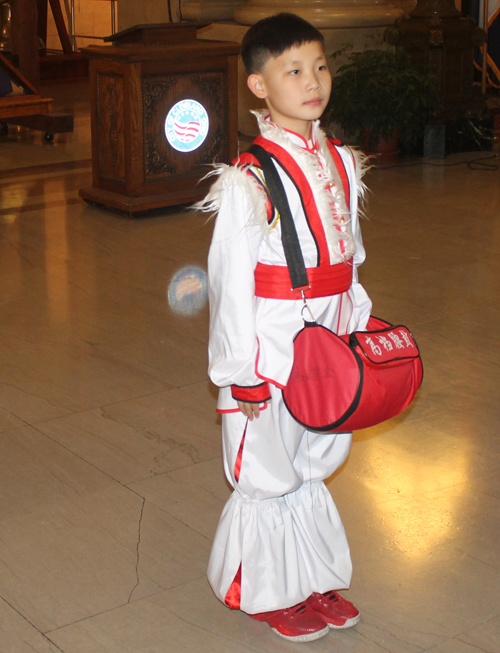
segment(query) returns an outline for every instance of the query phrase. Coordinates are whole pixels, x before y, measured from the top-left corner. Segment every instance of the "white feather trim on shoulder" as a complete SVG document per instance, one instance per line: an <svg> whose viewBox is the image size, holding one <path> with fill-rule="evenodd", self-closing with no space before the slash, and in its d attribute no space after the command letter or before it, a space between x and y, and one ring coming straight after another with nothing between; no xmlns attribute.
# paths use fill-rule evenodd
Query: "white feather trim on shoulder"
<svg viewBox="0 0 500 653"><path fill-rule="evenodd" d="M367 187L362 179L365 174L372 166L369 162L371 158L363 153L363 152L352 147L346 147L352 154L354 161L354 166L356 175L357 193L361 201L364 200L368 191ZM363 212L360 213L364 216Z"/></svg>
<svg viewBox="0 0 500 653"><path fill-rule="evenodd" d="M237 186L244 191L248 195L253 211L253 216L250 222L258 224L267 233L267 196L265 191L255 178L244 169L236 166L222 164L218 164L204 177L218 176L218 179L212 185L208 194L204 199L192 205L192 209L211 213L213 218L220 208L222 196L225 191L233 185Z"/></svg>

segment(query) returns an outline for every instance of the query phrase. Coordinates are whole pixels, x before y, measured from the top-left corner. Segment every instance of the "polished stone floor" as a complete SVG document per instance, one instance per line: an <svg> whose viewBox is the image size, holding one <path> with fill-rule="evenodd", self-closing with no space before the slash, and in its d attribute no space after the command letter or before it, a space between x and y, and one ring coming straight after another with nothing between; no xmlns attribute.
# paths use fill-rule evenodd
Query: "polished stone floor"
<svg viewBox="0 0 500 653"><path fill-rule="evenodd" d="M76 131L46 144L39 133L13 129L0 142L0 514L0 653L232 653L304 650L355 653L497 653L500 649L500 336L495 320L500 317L500 170L472 170L466 162L491 154L464 153L424 166L380 168L369 172L368 219L363 224L368 257L361 276L374 301L374 314L411 327L422 349L426 375L417 400L403 416L373 429L355 433L350 459L328 484L342 515L351 545L355 571L351 589L344 594L362 609L362 622L352 630L335 632L315 643L298 645L276 638L267 627L225 607L214 598L204 576L212 537L229 490L223 478L214 391L206 374L207 306L187 314L182 293L168 292L173 278L184 267L204 267L212 227L204 217L181 210L166 211L135 221L85 205L78 197L78 188L90 184L89 106L86 85L49 88L57 99L56 109L75 111Z"/></svg>

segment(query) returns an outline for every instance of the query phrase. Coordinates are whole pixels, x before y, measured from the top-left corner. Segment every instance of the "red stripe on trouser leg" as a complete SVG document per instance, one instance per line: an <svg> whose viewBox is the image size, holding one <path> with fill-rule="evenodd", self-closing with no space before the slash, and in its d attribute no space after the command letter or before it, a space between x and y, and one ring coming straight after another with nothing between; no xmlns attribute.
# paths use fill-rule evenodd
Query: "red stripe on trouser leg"
<svg viewBox="0 0 500 653"><path fill-rule="evenodd" d="M225 600L225 604L231 609L240 609L241 591L241 563L238 571L226 595Z"/></svg>
<svg viewBox="0 0 500 653"><path fill-rule="evenodd" d="M241 469L242 461L243 450L248 422L247 420L242 438L237 456L234 469L234 474L236 482L239 482L240 473Z"/></svg>

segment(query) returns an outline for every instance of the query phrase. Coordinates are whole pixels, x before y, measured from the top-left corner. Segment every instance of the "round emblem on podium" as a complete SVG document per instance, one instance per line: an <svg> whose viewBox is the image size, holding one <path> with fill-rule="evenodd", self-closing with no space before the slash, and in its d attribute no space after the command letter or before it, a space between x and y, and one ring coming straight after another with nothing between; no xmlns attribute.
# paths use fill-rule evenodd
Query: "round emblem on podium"
<svg viewBox="0 0 500 653"><path fill-rule="evenodd" d="M175 104L168 113L165 122L165 133L168 143L176 150L182 152L190 152L196 150L204 141L207 135L209 126L209 119L208 114L204 107L197 101L190 99L185 99Z"/></svg>

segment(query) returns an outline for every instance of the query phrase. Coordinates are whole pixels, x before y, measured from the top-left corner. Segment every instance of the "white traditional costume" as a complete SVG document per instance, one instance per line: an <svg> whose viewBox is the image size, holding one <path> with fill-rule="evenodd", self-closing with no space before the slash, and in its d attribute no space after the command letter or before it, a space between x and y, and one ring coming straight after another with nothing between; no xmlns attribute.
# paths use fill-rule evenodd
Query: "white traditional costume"
<svg viewBox="0 0 500 653"><path fill-rule="evenodd" d="M323 482L344 462L350 449L351 433L327 435L308 432L289 415L280 390L286 385L293 362L293 338L303 326L301 298L281 299L265 290L279 269L286 269L279 217L271 206L260 169L251 156L243 154L232 167L221 166L217 171L220 175L203 204L203 210L218 211L208 262L210 313L209 376L220 389L218 411L223 413L223 452L225 472L234 490L224 509L215 537L208 570L209 580L217 597L228 605L252 614L294 606L314 593L349 587L351 576L350 553L343 526L328 489ZM358 196L363 192L362 163L350 149L327 139L317 123L313 124L310 142L271 123L266 112L256 113L262 135L255 141L272 153L286 192L308 272L317 268L328 277L329 271L347 265L353 282L344 293L313 297L307 301L316 321L339 334L365 328L372 304L358 280L356 269L365 258L358 220ZM236 400L261 402L260 417L250 422L238 409Z"/></svg>

